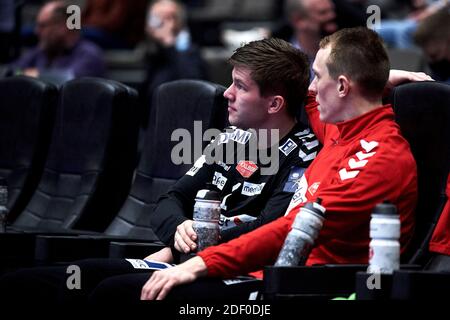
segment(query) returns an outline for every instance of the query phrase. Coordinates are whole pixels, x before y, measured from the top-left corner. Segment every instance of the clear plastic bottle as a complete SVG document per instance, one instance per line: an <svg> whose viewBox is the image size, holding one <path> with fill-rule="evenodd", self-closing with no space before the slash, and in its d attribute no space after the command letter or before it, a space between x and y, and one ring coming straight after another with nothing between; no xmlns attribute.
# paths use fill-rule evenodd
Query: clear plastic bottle
<svg viewBox="0 0 450 320"><path fill-rule="evenodd" d="M394 271L399 269L400 263L400 246L399 242L400 234L400 220L395 205L385 202L386 203L379 204L375 207L371 217L370 228L370 236L371 240L369 246L369 266L367 272L371 273L392 274Z"/></svg>
<svg viewBox="0 0 450 320"><path fill-rule="evenodd" d="M0 232L5 232L6 230L7 219L8 211L7 206L8 198L8 194L7 183L6 179L0 178Z"/></svg>
<svg viewBox="0 0 450 320"><path fill-rule="evenodd" d="M197 252L201 251L206 248L218 244L220 234L219 221L221 212L220 203L221 203L219 193L208 189L202 189L204 190L199 190L196 196L193 214L193 228L197 235Z"/></svg>
<svg viewBox="0 0 450 320"><path fill-rule="evenodd" d="M314 243L322 227L325 216L326 209L320 205L322 199L318 198L316 202L308 202L301 208L292 225L292 229L288 234L274 266L296 266L305 264Z"/></svg>

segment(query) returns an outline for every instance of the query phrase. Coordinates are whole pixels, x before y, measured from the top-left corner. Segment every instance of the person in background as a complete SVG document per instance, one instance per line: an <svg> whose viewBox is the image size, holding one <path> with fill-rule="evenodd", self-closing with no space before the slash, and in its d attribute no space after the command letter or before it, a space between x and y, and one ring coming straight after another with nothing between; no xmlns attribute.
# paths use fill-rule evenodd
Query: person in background
<svg viewBox="0 0 450 320"><path fill-rule="evenodd" d="M133 49L144 37L145 13L148 0L135 0L131 1L117 0L87 0L83 9L82 14L83 37L94 42L104 49Z"/></svg>
<svg viewBox="0 0 450 320"><path fill-rule="evenodd" d="M67 27L66 22L68 15L66 11L68 4L63 1L52 1L45 4L40 10L37 17L36 26L36 31L39 41L36 47L25 53L10 65L10 69L15 73L23 74L34 77L39 77L47 75L61 79L61 81L86 76L95 76L100 77L104 75L105 69L105 64L101 49L94 44L80 38L80 31L76 29L71 30Z"/></svg>
<svg viewBox="0 0 450 320"><path fill-rule="evenodd" d="M307 54L310 59L311 65L314 60L315 55L319 49L319 41L325 36L333 33L337 30L335 4L330 0L287 0L285 4L285 9L286 15L293 32L292 38L289 40L293 45Z"/></svg>
<svg viewBox="0 0 450 320"><path fill-rule="evenodd" d="M414 33L417 29L419 24L425 19L436 12L446 4L448 0L410 0L411 12L403 18L399 19L382 19L380 23L373 28L382 38L387 45L392 48L407 49L414 49L415 47L413 36Z"/></svg>
<svg viewBox="0 0 450 320"><path fill-rule="evenodd" d="M428 61L429 66L432 72L431 75L435 80L450 84L450 5L447 6L439 10L439 11L423 20L419 25L414 35L414 40L422 49Z"/></svg>
<svg viewBox="0 0 450 320"><path fill-rule="evenodd" d="M150 104L153 94L158 86L163 83L180 79L206 79L206 68L199 49L191 41L190 34L187 28L186 21L186 11L184 6L176 0L156 0L149 3L147 18L147 22L145 30L147 38L143 46L146 53L147 69L147 78L143 90Z"/></svg>

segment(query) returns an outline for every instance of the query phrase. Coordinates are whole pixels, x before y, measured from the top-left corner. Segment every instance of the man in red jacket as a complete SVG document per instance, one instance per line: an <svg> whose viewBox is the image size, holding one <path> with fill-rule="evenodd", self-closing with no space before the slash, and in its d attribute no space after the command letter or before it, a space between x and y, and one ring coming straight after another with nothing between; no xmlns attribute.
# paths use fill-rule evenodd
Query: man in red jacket
<svg viewBox="0 0 450 320"><path fill-rule="evenodd" d="M440 254L450 256L450 232L449 228L450 224L450 174L448 177L446 190L447 200L446 204L441 214L440 218L431 238L429 246L430 251Z"/></svg>
<svg viewBox="0 0 450 320"><path fill-rule="evenodd" d="M155 272L142 288L141 300L163 299L176 286L192 282L201 276L228 278L257 271L274 263L295 217L305 202L321 198L323 206L327 209L325 222L314 247L307 261L307 265L322 263L368 263L370 214L376 204L388 200L396 205L400 214L402 226L400 243L403 251L410 240L414 225L413 212L416 204L417 188L416 165L407 142L401 135L391 107L382 105L381 98L389 77L389 61L381 40L372 30L362 28L340 30L322 41L313 66L315 77L310 86L310 92L306 108L312 128L323 145L323 149L307 170L298 187L285 216L227 243L206 249L193 258L178 266ZM120 279L112 278L99 285L93 296L99 298L108 296L113 299L123 296L128 287L129 296L134 296L137 284L145 282L145 275L140 274ZM181 293L190 298L197 296L202 289L202 283L197 281L189 286L183 286L177 289L172 298L179 298ZM207 279L203 284L207 286L210 293L218 290L218 279ZM398 79L391 77L392 84L396 84ZM224 292L228 290L227 285L221 285ZM191 288L191 295L185 295Z"/></svg>

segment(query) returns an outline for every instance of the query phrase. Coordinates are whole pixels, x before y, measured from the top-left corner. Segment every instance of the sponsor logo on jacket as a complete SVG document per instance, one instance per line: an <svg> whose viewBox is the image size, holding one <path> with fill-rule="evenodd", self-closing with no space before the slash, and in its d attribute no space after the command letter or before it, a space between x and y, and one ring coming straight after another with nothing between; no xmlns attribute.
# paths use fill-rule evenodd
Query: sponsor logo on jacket
<svg viewBox="0 0 450 320"><path fill-rule="evenodd" d="M250 222L251 221L256 220L256 217L245 214L240 214L242 215L231 216L233 217L227 217L223 215L221 215L219 222L220 229L223 231L224 230L230 229L246 222Z"/></svg>
<svg viewBox="0 0 450 320"><path fill-rule="evenodd" d="M234 141L241 144L246 144L249 140L251 136L251 133L247 131L240 129L236 129L232 132L225 132L220 134L218 138L218 144L226 143L230 140Z"/></svg>
<svg viewBox="0 0 450 320"><path fill-rule="evenodd" d="M217 186L218 188L218 189L222 190L224 187L228 179L219 172L215 172L213 177L212 184Z"/></svg>
<svg viewBox="0 0 450 320"><path fill-rule="evenodd" d="M339 170L339 175L342 181L355 178L365 166L366 166L370 159L372 157L376 154L375 150L379 144L379 143L375 141L368 142L363 139L359 141L364 151L360 151L355 154L356 158L352 157L348 160L347 166Z"/></svg>
<svg viewBox="0 0 450 320"><path fill-rule="evenodd" d="M203 155L197 159L194 165L186 174L186 175L193 176L201 169L206 161L206 159L205 155Z"/></svg>
<svg viewBox="0 0 450 320"><path fill-rule="evenodd" d="M241 160L236 167L236 170L240 173L242 177L247 178L248 178L252 175L257 171L258 167L253 161L247 161Z"/></svg>
<svg viewBox="0 0 450 320"><path fill-rule="evenodd" d="M242 194L248 196L260 195L265 185L265 183L257 184L246 182L244 182L242 189Z"/></svg>
<svg viewBox="0 0 450 320"><path fill-rule="evenodd" d="M284 154L287 156L297 147L297 145L293 140L289 138L283 145L279 147L279 150Z"/></svg>

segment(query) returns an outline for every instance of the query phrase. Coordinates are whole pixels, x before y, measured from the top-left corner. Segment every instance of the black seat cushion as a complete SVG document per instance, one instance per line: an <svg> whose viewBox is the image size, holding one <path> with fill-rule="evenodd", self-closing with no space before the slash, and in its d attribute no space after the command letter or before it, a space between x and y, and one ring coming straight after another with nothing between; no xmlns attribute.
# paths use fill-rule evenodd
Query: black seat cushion
<svg viewBox="0 0 450 320"><path fill-rule="evenodd" d="M12 222L24 208L29 201L40 179L46 158L51 136L58 93L56 87L36 79L20 76L0 79L0 177L7 179L9 196L7 206L9 210L8 220Z"/></svg>
<svg viewBox="0 0 450 320"><path fill-rule="evenodd" d="M133 169L135 163L137 136L136 95L118 83L102 79L86 78L68 82L62 87L50 149L41 181L29 204L15 222L13 227L30 228L45 230L76 228L96 231L104 230L123 203L130 186Z"/></svg>
<svg viewBox="0 0 450 320"><path fill-rule="evenodd" d="M150 126L147 130L142 154L131 191L124 205L118 215L104 233L111 235L119 235L144 239L156 240L157 239L150 227L149 218L160 195L166 192L168 188L190 168L191 164L184 164L178 165L174 164L171 158L171 151L178 141L171 141L172 132L177 129L186 129L191 135L193 139L202 139L202 136L194 136L194 121L202 121L202 131L195 133L202 135L205 130L209 128L223 129L227 123L227 115L226 100L223 96L224 87L213 83L197 80L179 80L161 85L156 92L149 122ZM206 140L202 146L206 146Z"/></svg>
<svg viewBox="0 0 450 320"><path fill-rule="evenodd" d="M416 82L402 85L395 88L391 95L390 101L393 105L395 112L396 120L400 125L402 134L409 141L411 149L417 163L418 175L418 202L416 212L416 228L409 253L404 255L405 262L424 264L428 258L428 243L441 213L446 200L445 189L450 163L450 86L442 83L434 82Z"/></svg>

